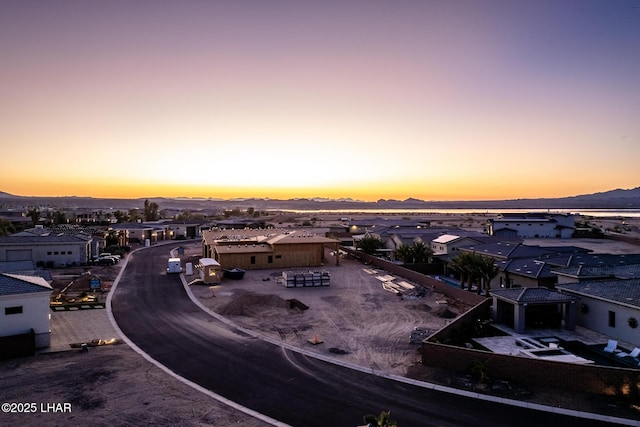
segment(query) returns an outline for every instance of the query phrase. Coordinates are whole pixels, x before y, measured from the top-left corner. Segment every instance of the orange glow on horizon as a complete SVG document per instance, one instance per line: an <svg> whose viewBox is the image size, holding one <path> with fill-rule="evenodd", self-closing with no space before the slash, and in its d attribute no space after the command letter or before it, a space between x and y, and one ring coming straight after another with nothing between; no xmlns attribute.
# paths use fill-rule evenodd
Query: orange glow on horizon
<svg viewBox="0 0 640 427"><path fill-rule="evenodd" d="M132 199L157 197L180 198L246 199L250 198L277 199L310 198L349 199L372 202L382 199L405 200L411 198L427 201L448 201L505 200L527 198L551 198L571 196L611 190L612 188L590 188L577 186L574 192L569 194L560 193L551 189L534 188L534 185L517 185L514 189L506 186L496 186L488 191L479 184L475 187L467 185L448 187L436 184L411 186L410 184L381 184L370 186L348 186L331 188L313 187L296 188L276 187L271 188L192 186L137 184L130 183L106 185L79 183L70 183L62 184L53 182L35 186L10 186L0 190L17 196L48 197L72 196L111 199ZM619 188L634 188L631 186Z"/></svg>

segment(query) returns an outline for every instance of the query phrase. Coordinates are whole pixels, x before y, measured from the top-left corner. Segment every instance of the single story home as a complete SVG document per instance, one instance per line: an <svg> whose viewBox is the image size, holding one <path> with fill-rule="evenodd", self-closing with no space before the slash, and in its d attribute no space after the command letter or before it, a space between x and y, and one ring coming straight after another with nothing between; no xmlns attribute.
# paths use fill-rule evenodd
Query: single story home
<svg viewBox="0 0 640 427"><path fill-rule="evenodd" d="M340 241L301 229L289 229L285 231L272 229L264 230L213 230L203 231L202 252L204 258L213 258L225 269L241 268L246 270L255 269L309 267L317 267L323 265L325 260L324 255L325 246L329 245L337 254ZM340 258L337 255L335 262Z"/></svg>
<svg viewBox="0 0 640 427"><path fill-rule="evenodd" d="M578 300L578 314L577 321L579 325L619 340L634 344L640 348L640 334L638 330L640 319L640 278L624 280L606 280L590 281L562 284L556 285L559 291Z"/></svg>
<svg viewBox="0 0 640 427"><path fill-rule="evenodd" d="M27 276L5 273L0 273L0 335L4 343L14 337L33 333L35 340L33 344L34 349L48 347L50 343L50 296L53 289L45 279L35 276ZM9 341L3 350L9 351L13 344Z"/></svg>
<svg viewBox="0 0 640 427"><path fill-rule="evenodd" d="M67 234L49 233L38 234L23 232L17 234L0 237L0 262L17 261L33 261L37 266L50 267L61 267L77 265L85 265L90 261L92 236L81 234L71 235Z"/></svg>

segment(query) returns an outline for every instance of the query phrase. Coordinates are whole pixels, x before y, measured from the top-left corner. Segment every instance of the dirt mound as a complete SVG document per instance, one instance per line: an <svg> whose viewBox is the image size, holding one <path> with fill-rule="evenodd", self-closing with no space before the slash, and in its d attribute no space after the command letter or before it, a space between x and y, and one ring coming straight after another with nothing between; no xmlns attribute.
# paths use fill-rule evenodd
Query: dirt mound
<svg viewBox="0 0 640 427"><path fill-rule="evenodd" d="M441 318L447 319L451 319L457 317L457 314L452 311L447 307L441 307L434 312L435 315Z"/></svg>
<svg viewBox="0 0 640 427"><path fill-rule="evenodd" d="M260 309L267 308L290 308L290 302L276 295L263 295L248 293L236 297L228 303L222 306L218 312L223 315L228 315L251 316L257 314Z"/></svg>

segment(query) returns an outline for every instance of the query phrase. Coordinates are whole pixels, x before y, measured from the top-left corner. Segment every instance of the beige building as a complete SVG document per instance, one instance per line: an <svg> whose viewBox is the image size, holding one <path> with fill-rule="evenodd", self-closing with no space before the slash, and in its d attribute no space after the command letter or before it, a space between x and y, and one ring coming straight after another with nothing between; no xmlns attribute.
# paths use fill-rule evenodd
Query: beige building
<svg viewBox="0 0 640 427"><path fill-rule="evenodd" d="M337 263L339 258L325 260L325 247L330 247L334 252L338 251L339 241L302 229L289 229L285 230L265 229L263 230L215 230L203 231L202 250L203 257L213 258L225 269L239 268L247 270L264 269L318 267L328 262Z"/></svg>

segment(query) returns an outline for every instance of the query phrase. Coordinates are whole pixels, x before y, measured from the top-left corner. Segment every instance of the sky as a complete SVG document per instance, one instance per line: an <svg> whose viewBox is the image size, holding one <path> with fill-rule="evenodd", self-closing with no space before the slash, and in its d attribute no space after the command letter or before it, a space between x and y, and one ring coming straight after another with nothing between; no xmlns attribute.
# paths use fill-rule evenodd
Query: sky
<svg viewBox="0 0 640 427"><path fill-rule="evenodd" d="M419 0L284 1L280 0L92 1L4 0L0 4L0 192L32 196L274 198L317 197L361 199L484 200L570 196L640 186L640 3L635 0L433 1Z"/></svg>

